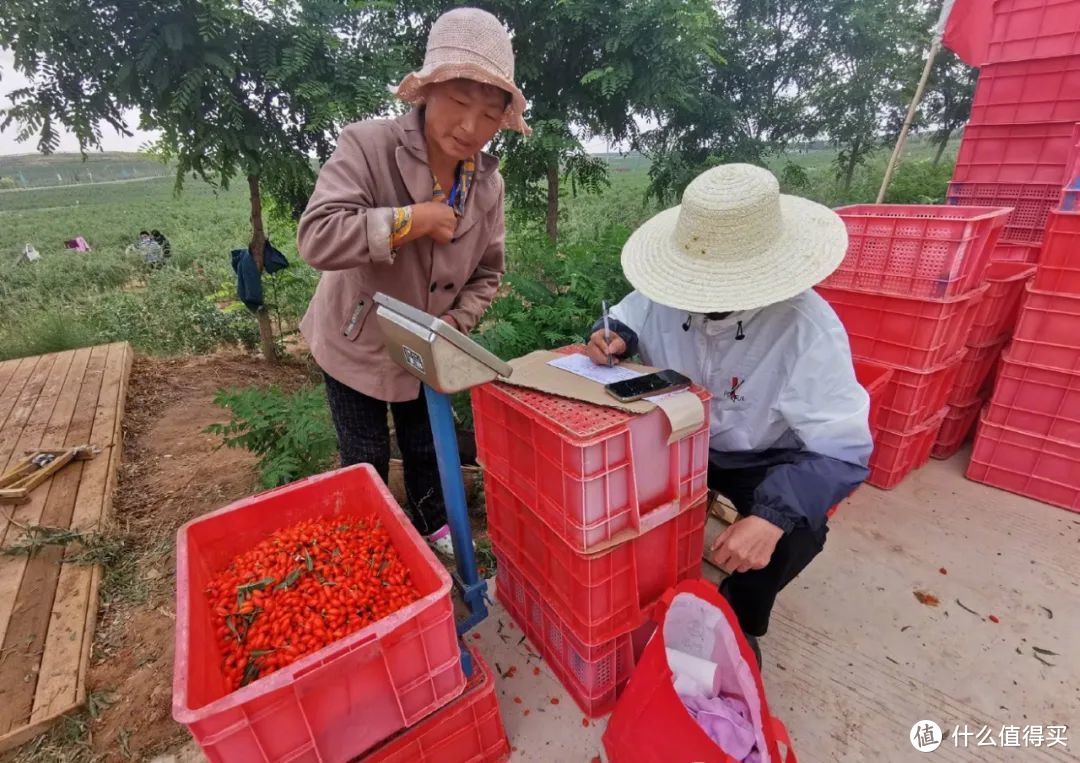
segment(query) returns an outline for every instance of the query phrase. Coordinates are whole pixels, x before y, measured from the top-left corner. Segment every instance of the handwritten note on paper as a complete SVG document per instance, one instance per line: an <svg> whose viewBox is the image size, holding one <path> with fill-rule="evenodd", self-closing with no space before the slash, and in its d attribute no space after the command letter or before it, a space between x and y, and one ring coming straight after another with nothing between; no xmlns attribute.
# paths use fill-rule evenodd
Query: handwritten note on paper
<svg viewBox="0 0 1080 763"><path fill-rule="evenodd" d="M601 384L605 385L639 377L644 374L619 366L608 367L594 364L587 356L580 354L571 354L549 361L549 365Z"/></svg>
<svg viewBox="0 0 1080 763"><path fill-rule="evenodd" d="M572 354L550 361L549 365L601 384L605 385L639 377L645 374L620 366L609 367L594 364L587 356L580 354ZM643 398L645 401L656 403L667 399L682 392L670 392Z"/></svg>

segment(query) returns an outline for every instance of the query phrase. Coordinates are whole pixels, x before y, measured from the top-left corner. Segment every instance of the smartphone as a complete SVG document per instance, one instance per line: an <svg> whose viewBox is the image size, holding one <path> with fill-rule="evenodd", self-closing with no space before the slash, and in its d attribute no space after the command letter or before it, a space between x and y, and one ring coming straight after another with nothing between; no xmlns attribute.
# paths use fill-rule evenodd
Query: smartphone
<svg viewBox="0 0 1080 763"><path fill-rule="evenodd" d="M606 385L605 389L608 393L621 402L633 402L643 398L678 391L689 388L692 383L690 379L675 371L670 369Z"/></svg>

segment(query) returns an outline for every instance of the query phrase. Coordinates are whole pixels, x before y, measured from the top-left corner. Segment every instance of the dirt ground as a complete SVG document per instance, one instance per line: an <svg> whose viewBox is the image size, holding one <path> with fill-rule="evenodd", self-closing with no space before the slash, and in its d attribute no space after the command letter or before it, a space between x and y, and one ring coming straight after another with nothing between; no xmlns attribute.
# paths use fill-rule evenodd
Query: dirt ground
<svg viewBox="0 0 1080 763"><path fill-rule="evenodd" d="M254 456L245 451L220 448L220 438L203 432L208 425L228 420L225 411L212 402L217 389L230 386L275 384L284 389L296 389L310 377L308 367L294 360L272 368L256 358L230 351L204 356L176 359L135 358L124 419L124 453L109 531L123 539L130 563L106 572L102 590L102 601L88 679L89 705L87 715L20 750L14 760L144 760L189 740L186 730L171 719L175 577L174 541L176 529L186 521L252 493L257 485Z"/></svg>

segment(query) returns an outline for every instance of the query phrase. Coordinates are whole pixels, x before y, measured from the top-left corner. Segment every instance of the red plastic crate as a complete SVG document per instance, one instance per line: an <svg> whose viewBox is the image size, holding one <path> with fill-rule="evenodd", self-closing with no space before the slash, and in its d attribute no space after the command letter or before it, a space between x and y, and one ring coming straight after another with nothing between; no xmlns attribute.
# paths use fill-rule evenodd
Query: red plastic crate
<svg viewBox="0 0 1080 763"><path fill-rule="evenodd" d="M980 67L970 118L973 124L1012 124L1034 122L1080 122L1080 54L1046 59L1042 58L990 64Z"/></svg>
<svg viewBox="0 0 1080 763"><path fill-rule="evenodd" d="M820 285L815 288L832 306L847 330L853 355L879 363L916 369L930 369L951 358L963 347L980 301L988 289L987 285L963 295L942 300L930 300L833 288Z"/></svg>
<svg viewBox="0 0 1080 763"><path fill-rule="evenodd" d="M534 587L499 549L492 545L497 562L496 596L587 717L596 718L609 713L629 680L635 664L634 633L628 632L600 645L586 645L579 640Z"/></svg>
<svg viewBox="0 0 1080 763"><path fill-rule="evenodd" d="M982 398L977 398L962 405L949 405L931 452L931 457L940 460L948 459L960 450L972 432L983 404Z"/></svg>
<svg viewBox="0 0 1080 763"><path fill-rule="evenodd" d="M827 287L899 294L912 297L940 298L962 294L981 284L985 269L1009 211L1003 208L930 205L862 204L838 208L836 212L845 221L849 242L845 257L839 268L822 283Z"/></svg>
<svg viewBox="0 0 1080 763"><path fill-rule="evenodd" d="M901 367L893 367L893 375L881 396L879 420L879 428L895 432L906 432L926 421L945 406L960 370L962 360L967 348L962 348L948 361L926 371Z"/></svg>
<svg viewBox="0 0 1080 763"><path fill-rule="evenodd" d="M699 431L668 446L669 423L660 409L639 416L613 408L598 406L506 384L490 384L474 388L472 395L479 463L508 487L571 547L583 554L614 539L630 538L659 524L706 497L709 442L709 393L695 387L705 411L705 423Z"/></svg>
<svg viewBox="0 0 1080 763"><path fill-rule="evenodd" d="M969 479L1074 511L1080 511L1080 443L1059 440L994 424L984 419L980 422L970 463L966 475Z"/></svg>
<svg viewBox="0 0 1080 763"><path fill-rule="evenodd" d="M906 476L926 463L930 457L930 453L947 412L944 408L931 418L908 431L900 433L885 429L879 431L872 456L869 463L870 474L866 482L881 489L892 489L902 482Z"/></svg>
<svg viewBox="0 0 1080 763"><path fill-rule="evenodd" d="M492 541L527 578L575 635L585 644L603 643L640 626L646 617L648 609L667 589L682 580L700 576L706 515L706 500L640 536L586 556L577 553L549 528L496 477L485 475L485 487L489 533Z"/></svg>
<svg viewBox="0 0 1080 763"><path fill-rule="evenodd" d="M210 761L347 761L403 728L415 723L460 694L465 684L455 626L450 576L422 540L371 465L362 464L309 478L242 500L183 525L177 535L177 600L173 700L173 718L187 727ZM277 530L304 520L330 515L378 519L386 527L421 596L418 601L234 692L227 694L206 591L210 578L236 557Z"/></svg>
<svg viewBox="0 0 1080 763"><path fill-rule="evenodd" d="M991 264L1003 262L1013 262L1033 264L1038 262L1041 250L1039 245L1015 244L1000 241L991 253Z"/></svg>
<svg viewBox="0 0 1080 763"><path fill-rule="evenodd" d="M1005 341L1000 341L995 344L978 347L968 347L965 352L957 375L947 399L949 405L963 405L976 398L983 387L1005 345Z"/></svg>
<svg viewBox="0 0 1080 763"><path fill-rule="evenodd" d="M1017 362L1044 366L1069 371L1080 371L1080 295L1057 294L1038 291L1029 286L1020 313L1009 352L1011 359Z"/></svg>
<svg viewBox="0 0 1080 763"><path fill-rule="evenodd" d="M1048 213L1059 204L1061 193L1061 183L968 183L950 182L946 201L951 205L973 205L1011 207L1013 211L1009 215L998 243L1040 245L1043 239Z"/></svg>
<svg viewBox="0 0 1080 763"><path fill-rule="evenodd" d="M1065 181L1066 163L1072 147L1072 134L1075 120L1064 122L1050 122L1019 124L976 124L969 122L965 129L958 153L952 181L958 183L1044 183L1062 186Z"/></svg>
<svg viewBox="0 0 1080 763"><path fill-rule="evenodd" d="M474 670L462 695L416 725L403 731L362 757L357 763L501 763L509 759L511 751L500 713L495 688L495 677L491 669L475 649L470 649Z"/></svg>
<svg viewBox="0 0 1080 763"><path fill-rule="evenodd" d="M1080 212L1080 122L1075 126L1073 139L1074 145L1070 157L1067 162L1066 179L1063 189L1060 207L1060 211L1067 212Z"/></svg>
<svg viewBox="0 0 1080 763"><path fill-rule="evenodd" d="M1075 0L997 0L992 9L993 18L986 62L1020 61L1037 58L1048 58L1080 54L1080 7Z"/></svg>
<svg viewBox="0 0 1080 763"><path fill-rule="evenodd" d="M1080 211L1076 212L1051 212L1042 254L1032 287L1041 291L1080 295Z"/></svg>
<svg viewBox="0 0 1080 763"><path fill-rule="evenodd" d="M1015 325L1026 284L1035 274L1035 266L1029 263L1017 262L992 262L987 272L987 280L989 287L985 296L978 306L966 341L967 345L981 347L1002 341L1010 336Z"/></svg>
<svg viewBox="0 0 1080 763"><path fill-rule="evenodd" d="M872 436L874 435L881 424L881 403L894 373L892 368L864 360L854 359L854 366L856 378L859 383L868 393L870 400L869 424Z"/></svg>
<svg viewBox="0 0 1080 763"><path fill-rule="evenodd" d="M1007 354L1002 361L990 406L983 418L993 424L1075 443L1080 449L1080 373L1014 362Z"/></svg>

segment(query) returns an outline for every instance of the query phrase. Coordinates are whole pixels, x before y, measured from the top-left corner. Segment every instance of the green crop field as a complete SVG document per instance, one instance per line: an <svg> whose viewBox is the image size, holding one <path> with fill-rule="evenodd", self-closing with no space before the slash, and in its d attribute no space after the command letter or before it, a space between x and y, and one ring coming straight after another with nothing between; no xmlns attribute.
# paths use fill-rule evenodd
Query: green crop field
<svg viewBox="0 0 1080 763"><path fill-rule="evenodd" d="M246 189L242 184L223 191L191 179L177 195L171 170L150 158L133 154L90 154L85 164L78 155L2 157L0 175L35 179L40 187L0 192L0 359L119 339L129 340L141 351L165 354L206 352L223 342L253 346L257 338L254 318L234 300L230 251L245 246L249 235ZM510 273L543 283L564 294L577 272L617 280L617 251L631 230L658 210L655 203L645 203L649 162L642 155L608 155L610 184L600 195L564 193L559 254L544 242L536 224L509 214L508 255ZM831 167L836 152L820 149L777 156L769 164L787 190L833 205L874 199L886 157L882 151L857 173L851 190L842 190ZM319 276L296 256L294 225L271 218L267 222L269 236L294 266L267 281L267 296L277 322L286 334L301 316ZM931 165L929 146L915 141L893 186L894 201L941 202L952 164ZM161 229L172 243L173 257L164 268L152 270L127 249L141 229ZM537 328L553 339L570 334L570 322L579 319L572 311L555 327ZM83 176L90 167L96 182L47 187L48 178ZM88 254L65 250L63 241L82 235L93 248ZM36 263L19 262L27 242L43 257ZM522 346L506 328L503 348L508 353ZM145 179L124 178L134 169L147 175Z"/></svg>

